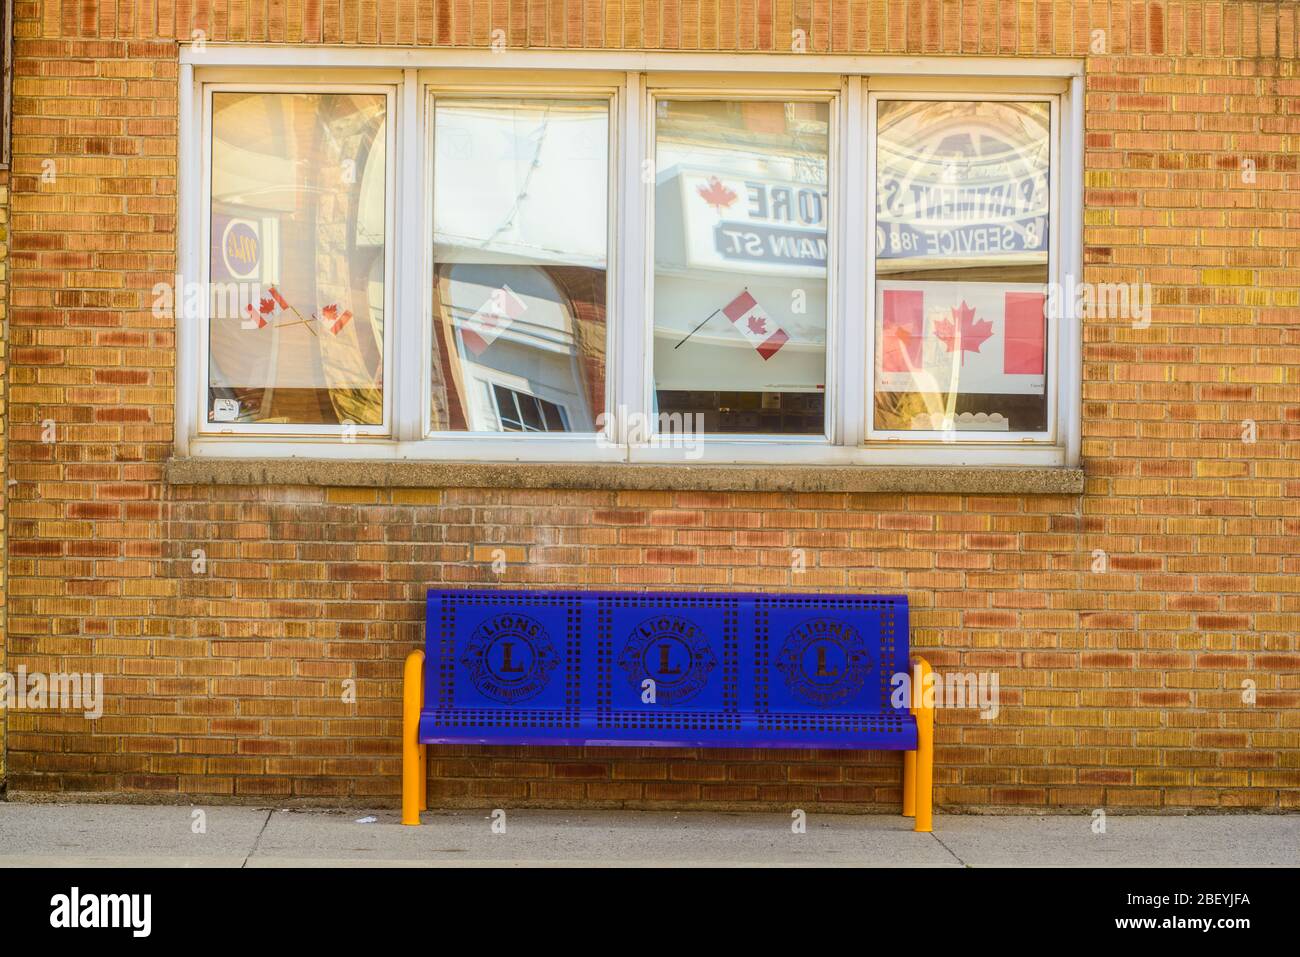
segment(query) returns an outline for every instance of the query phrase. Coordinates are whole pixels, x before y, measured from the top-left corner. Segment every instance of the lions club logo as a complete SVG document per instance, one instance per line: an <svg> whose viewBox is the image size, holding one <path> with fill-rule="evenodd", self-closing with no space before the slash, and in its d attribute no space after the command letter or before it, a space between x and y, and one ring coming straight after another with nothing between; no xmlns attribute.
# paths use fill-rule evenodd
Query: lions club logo
<svg viewBox="0 0 1300 957"><path fill-rule="evenodd" d="M835 619L817 618L802 622L790 632L780 650L776 664L791 692L799 698L818 707L831 707L851 699L861 691L873 665L867 653L865 642L855 628Z"/></svg>
<svg viewBox="0 0 1300 957"><path fill-rule="evenodd" d="M661 614L644 621L633 630L618 660L618 664L627 672L629 681L638 694L644 694L646 678L654 680L654 699L656 704L672 704L686 701L695 696L706 684L710 673L718 664L707 639L695 624L681 617Z"/></svg>
<svg viewBox="0 0 1300 957"><path fill-rule="evenodd" d="M507 703L515 703L533 698L544 689L558 663L558 658L543 627L533 619L519 614L505 613L487 619L474 631L461 658L476 689L485 696Z"/></svg>

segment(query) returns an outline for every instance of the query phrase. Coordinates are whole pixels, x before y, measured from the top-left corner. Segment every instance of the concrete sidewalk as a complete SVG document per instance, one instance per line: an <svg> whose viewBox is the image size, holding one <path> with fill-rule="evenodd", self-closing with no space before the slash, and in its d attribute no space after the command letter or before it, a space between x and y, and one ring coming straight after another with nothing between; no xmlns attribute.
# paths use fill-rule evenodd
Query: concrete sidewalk
<svg viewBox="0 0 1300 957"><path fill-rule="evenodd" d="M1095 834L1091 814L1040 817L936 816L934 834L914 834L909 821L897 816L809 814L805 834L792 833L790 817L768 813L506 811L505 833L494 833L491 811L426 812L422 828L402 827L396 811L296 811L223 806L198 807L0 803L0 866L200 866L223 867L340 866L1096 866L1300 866L1300 815L1166 816L1108 816L1105 834ZM193 833L200 819L205 832Z"/></svg>

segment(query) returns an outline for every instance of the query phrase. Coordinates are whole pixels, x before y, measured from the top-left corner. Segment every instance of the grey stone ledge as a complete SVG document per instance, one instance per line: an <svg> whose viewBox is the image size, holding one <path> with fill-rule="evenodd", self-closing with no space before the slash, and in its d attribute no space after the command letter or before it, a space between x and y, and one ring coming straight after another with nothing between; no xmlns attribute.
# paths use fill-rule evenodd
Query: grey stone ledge
<svg viewBox="0 0 1300 957"><path fill-rule="evenodd" d="M628 464L624 463L503 463L408 460L344 460L301 458L261 459L194 457L171 459L166 466L166 482L175 485L247 485L424 488L498 488L754 492L1012 494L1082 494L1085 472L1079 467L891 467L881 466Z"/></svg>

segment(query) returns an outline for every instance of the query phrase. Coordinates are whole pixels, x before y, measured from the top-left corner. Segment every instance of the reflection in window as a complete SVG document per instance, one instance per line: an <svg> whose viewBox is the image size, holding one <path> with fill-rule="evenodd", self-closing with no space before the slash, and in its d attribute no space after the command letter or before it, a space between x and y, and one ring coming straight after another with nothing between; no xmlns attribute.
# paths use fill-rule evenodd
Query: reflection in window
<svg viewBox="0 0 1300 957"><path fill-rule="evenodd" d="M706 432L820 435L824 430L826 340L829 105L824 102L658 100L655 115L655 172L654 376L658 413L700 413Z"/></svg>
<svg viewBox="0 0 1300 957"><path fill-rule="evenodd" d="M434 353L432 357L431 423L433 431L592 432L605 404L608 130L608 102L552 99L437 99L434 105Z"/></svg>
<svg viewBox="0 0 1300 957"><path fill-rule="evenodd" d="M386 125L386 97L380 94L218 92L213 94L208 423L382 425L383 419Z"/></svg>
<svg viewBox="0 0 1300 957"><path fill-rule="evenodd" d="M1048 429L1046 288L1048 265L1050 114L1048 103L903 101L879 102L877 145L876 380L873 425L876 430L1003 432L1040 432Z"/></svg>
<svg viewBox="0 0 1300 957"><path fill-rule="evenodd" d="M558 432L569 431L564 411L561 406L526 393L522 393L499 385L493 385L493 394L501 431Z"/></svg>

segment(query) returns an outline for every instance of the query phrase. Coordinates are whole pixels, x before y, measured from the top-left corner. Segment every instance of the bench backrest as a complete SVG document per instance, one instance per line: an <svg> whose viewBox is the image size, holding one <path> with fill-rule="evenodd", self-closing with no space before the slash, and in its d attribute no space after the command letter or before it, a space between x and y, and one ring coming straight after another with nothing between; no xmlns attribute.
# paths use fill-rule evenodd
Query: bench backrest
<svg viewBox="0 0 1300 957"><path fill-rule="evenodd" d="M908 610L905 596L699 593L574 592L432 589L428 596L425 712L438 712L437 725L473 727L478 740L518 743L674 740L762 746L796 730L854 738L865 727L883 730L908 710L893 708L891 677L908 669Z"/></svg>

